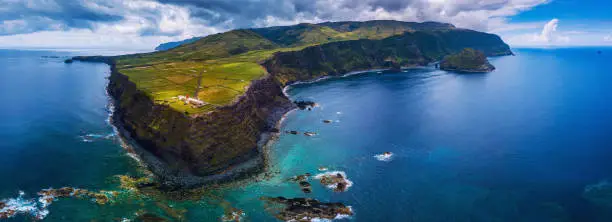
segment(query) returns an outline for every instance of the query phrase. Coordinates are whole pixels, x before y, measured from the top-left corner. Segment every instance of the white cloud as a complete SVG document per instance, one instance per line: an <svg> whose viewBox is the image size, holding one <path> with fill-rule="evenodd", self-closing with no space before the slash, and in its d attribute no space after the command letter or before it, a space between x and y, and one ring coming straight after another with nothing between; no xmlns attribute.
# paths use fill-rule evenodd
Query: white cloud
<svg viewBox="0 0 612 222"><path fill-rule="evenodd" d="M534 36L533 40L531 41L537 42L550 43L563 42L567 42L569 41L569 37L560 35L557 31L559 20L555 18L550 21L546 24L545 23L544 27L539 35Z"/></svg>
<svg viewBox="0 0 612 222"><path fill-rule="evenodd" d="M18 34L0 36L0 47L5 48L101 48L133 50L151 49L161 43L189 38L195 36L200 36L217 33L223 30L213 26L207 26L205 22L191 16L188 8L146 0L136 0L128 1L114 0L113 4L100 4L94 1L86 2L85 6L93 10L110 15L121 15L123 19L116 22L103 22L93 23L91 29L58 27L47 31L25 32ZM0 31L19 33L16 29L26 27L27 20L12 20L0 22ZM62 23L52 23L57 26Z"/></svg>
<svg viewBox="0 0 612 222"><path fill-rule="evenodd" d="M555 18L545 23L542 29L539 33L531 33L516 35L506 38L511 45L527 46L528 45L550 46L555 45L564 45L570 43L571 39L568 35L575 34L579 34L582 32L574 31L562 32L558 31L559 24L560 20Z"/></svg>
<svg viewBox="0 0 612 222"><path fill-rule="evenodd" d="M612 35L608 35L604 37L603 40L606 42L612 42Z"/></svg>
<svg viewBox="0 0 612 222"><path fill-rule="evenodd" d="M73 0L83 12L89 13L85 20L71 19L64 21L62 15L70 16L66 2L52 0L27 0L26 10L30 10L36 13L55 13L43 23L28 16L28 20L13 19L9 21L0 21L0 33L10 33L0 37L0 47L38 46L57 47L87 47L106 44L108 48L138 47L151 49L159 43L215 33L238 27L289 25L303 22L314 23L326 21L358 21L380 19L389 19L405 21L431 21L448 22L460 27L486 31L500 32L532 29L540 23L511 23L508 18L539 5L547 4L551 0L313 0L306 2L300 0L216 1L206 2L182 0ZM4 0L18 3L23 0ZM44 41L35 38L44 36ZM22 21L25 25L16 25ZM215 4L222 5L215 8ZM37 26L44 23L44 27Z"/></svg>
<svg viewBox="0 0 612 222"><path fill-rule="evenodd" d="M510 26L506 18L540 5L550 2L550 0L464 0L460 1L450 0L429 0L395 1L367 0L360 1L348 0L313 0L308 11L292 13L296 16L288 17L281 15L271 15L255 20L255 24L262 26L268 24L274 25L281 24L293 24L301 22L324 21L357 21L381 19L389 19L405 21L435 21L451 23L459 27L474 29L482 31L503 30ZM514 26L510 29L523 28L520 26Z"/></svg>

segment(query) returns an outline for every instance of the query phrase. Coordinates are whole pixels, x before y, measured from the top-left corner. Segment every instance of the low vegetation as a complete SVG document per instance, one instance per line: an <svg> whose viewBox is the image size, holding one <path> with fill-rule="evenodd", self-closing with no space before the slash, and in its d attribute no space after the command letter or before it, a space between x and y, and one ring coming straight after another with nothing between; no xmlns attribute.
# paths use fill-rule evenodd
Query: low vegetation
<svg viewBox="0 0 612 222"><path fill-rule="evenodd" d="M415 23L392 21L370 21L366 22L344 22L313 24L302 24L291 26L236 30L208 36L187 44L164 51L114 57L117 70L128 77L141 90L146 93L157 103L167 104L174 109L192 114L207 112L219 106L231 104L236 98L244 93L252 80L257 79L265 75L267 71L260 65L277 52L298 51L310 46L342 41L364 39L383 39L408 32L435 31L443 38L446 31L459 30L448 24L438 23ZM178 99L178 96L187 96L204 101L206 105L198 105L188 104ZM441 55L430 55L431 58L439 58ZM473 41L467 35L465 41ZM391 39L384 44L393 44Z"/></svg>
<svg viewBox="0 0 612 222"><path fill-rule="evenodd" d="M454 54L446 56L440 63L440 68L444 70L454 71L461 72L489 72L495 69L488 61L484 53L481 51L469 48L465 48L459 53Z"/></svg>

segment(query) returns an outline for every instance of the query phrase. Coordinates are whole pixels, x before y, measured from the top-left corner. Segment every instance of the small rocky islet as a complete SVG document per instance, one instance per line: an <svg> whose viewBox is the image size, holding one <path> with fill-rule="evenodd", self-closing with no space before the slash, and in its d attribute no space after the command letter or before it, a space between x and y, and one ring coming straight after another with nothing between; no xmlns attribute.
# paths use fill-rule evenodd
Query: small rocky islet
<svg viewBox="0 0 612 222"><path fill-rule="evenodd" d="M304 110L306 109L310 111L311 110L318 105L318 104L312 101L301 100L299 101L294 101L294 103L300 110Z"/></svg>
<svg viewBox="0 0 612 222"><path fill-rule="evenodd" d="M463 73L486 73L495 70L495 67L489 63L488 59L482 51L470 48L464 48L461 52L447 56L440 62L439 67L442 70Z"/></svg>
<svg viewBox="0 0 612 222"><path fill-rule="evenodd" d="M351 187L353 183L347 178L346 173L345 173L341 171L330 171L332 172L327 172L316 175L314 178L319 180L321 184L334 191L335 192L343 192L347 191L349 187Z"/></svg>
<svg viewBox="0 0 612 222"><path fill-rule="evenodd" d="M306 174L297 175L289 179L289 182L297 183L299 186L302 192L307 194L312 192L312 188L310 183L308 181L311 175L310 173L304 173Z"/></svg>
<svg viewBox="0 0 612 222"><path fill-rule="evenodd" d="M353 215L352 208L341 203L329 203L321 202L315 199L307 198L296 198L274 197L264 197L260 198L265 202L265 209L276 218L283 221L298 221L302 222L320 220L331 220L339 218L346 217Z"/></svg>

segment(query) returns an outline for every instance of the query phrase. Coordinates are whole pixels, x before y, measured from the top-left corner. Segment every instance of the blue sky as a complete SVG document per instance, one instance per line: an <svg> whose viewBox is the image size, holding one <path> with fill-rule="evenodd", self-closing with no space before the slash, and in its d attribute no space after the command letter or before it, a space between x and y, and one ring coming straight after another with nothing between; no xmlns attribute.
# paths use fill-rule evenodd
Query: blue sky
<svg viewBox="0 0 612 222"><path fill-rule="evenodd" d="M568 0L556 0L534 7L529 10L517 14L508 18L510 25L525 24L526 28L509 31L504 31L496 32L512 45L517 46L567 46L612 45L612 1L598 0L588 0L584 1ZM556 30L547 33L543 33L546 23L549 23L550 27L556 25ZM528 28L529 23L534 23L534 27Z"/></svg>
<svg viewBox="0 0 612 222"><path fill-rule="evenodd" d="M474 29L498 34L512 46L548 47L561 46L612 45L612 2L601 0L391 0L0 0L0 48L44 48L149 50L160 43L221 32L236 28L259 27L296 24L302 22L314 23L328 21L390 19L406 21L435 21L452 23L459 27Z"/></svg>

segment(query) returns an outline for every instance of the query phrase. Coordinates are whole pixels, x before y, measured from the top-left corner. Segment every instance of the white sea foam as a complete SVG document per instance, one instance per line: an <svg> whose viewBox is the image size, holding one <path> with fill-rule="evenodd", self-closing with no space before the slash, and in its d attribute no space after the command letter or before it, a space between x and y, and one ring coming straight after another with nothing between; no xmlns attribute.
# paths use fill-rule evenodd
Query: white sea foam
<svg viewBox="0 0 612 222"><path fill-rule="evenodd" d="M380 161L388 162L392 160L394 155L393 153L389 152L388 153L384 153L375 155L373 157Z"/></svg>
<svg viewBox="0 0 612 222"><path fill-rule="evenodd" d="M333 219L337 220L346 219L350 219L351 217L351 215L343 214L339 214ZM346 206L349 208L350 212L354 214L352 207L353 206Z"/></svg>
<svg viewBox="0 0 612 222"><path fill-rule="evenodd" d="M107 134L100 134L90 133L80 136L79 136L83 142L92 142L102 140L108 140L114 138L116 135L115 131Z"/></svg>
<svg viewBox="0 0 612 222"><path fill-rule="evenodd" d="M309 221L314 222L330 222L334 220L339 220L350 219L351 217L351 215L343 214L338 214L334 219L330 220L331 219L317 218L313 218ZM351 206L347 206L350 210L350 212L354 212L353 211Z"/></svg>
<svg viewBox="0 0 612 222"><path fill-rule="evenodd" d="M245 215L245 213L241 211L237 212L235 211L231 213L231 216L225 215L222 216L221 219L224 222L241 221L242 221Z"/></svg>
<svg viewBox="0 0 612 222"><path fill-rule="evenodd" d="M6 206L0 209L0 213L13 212L15 213L7 216L12 217L21 214L28 214L37 219L41 220L45 218L49 213L49 212L46 208L49 204L37 201L36 199L24 199L25 192L19 190L19 195L17 198L13 198L2 200Z"/></svg>

